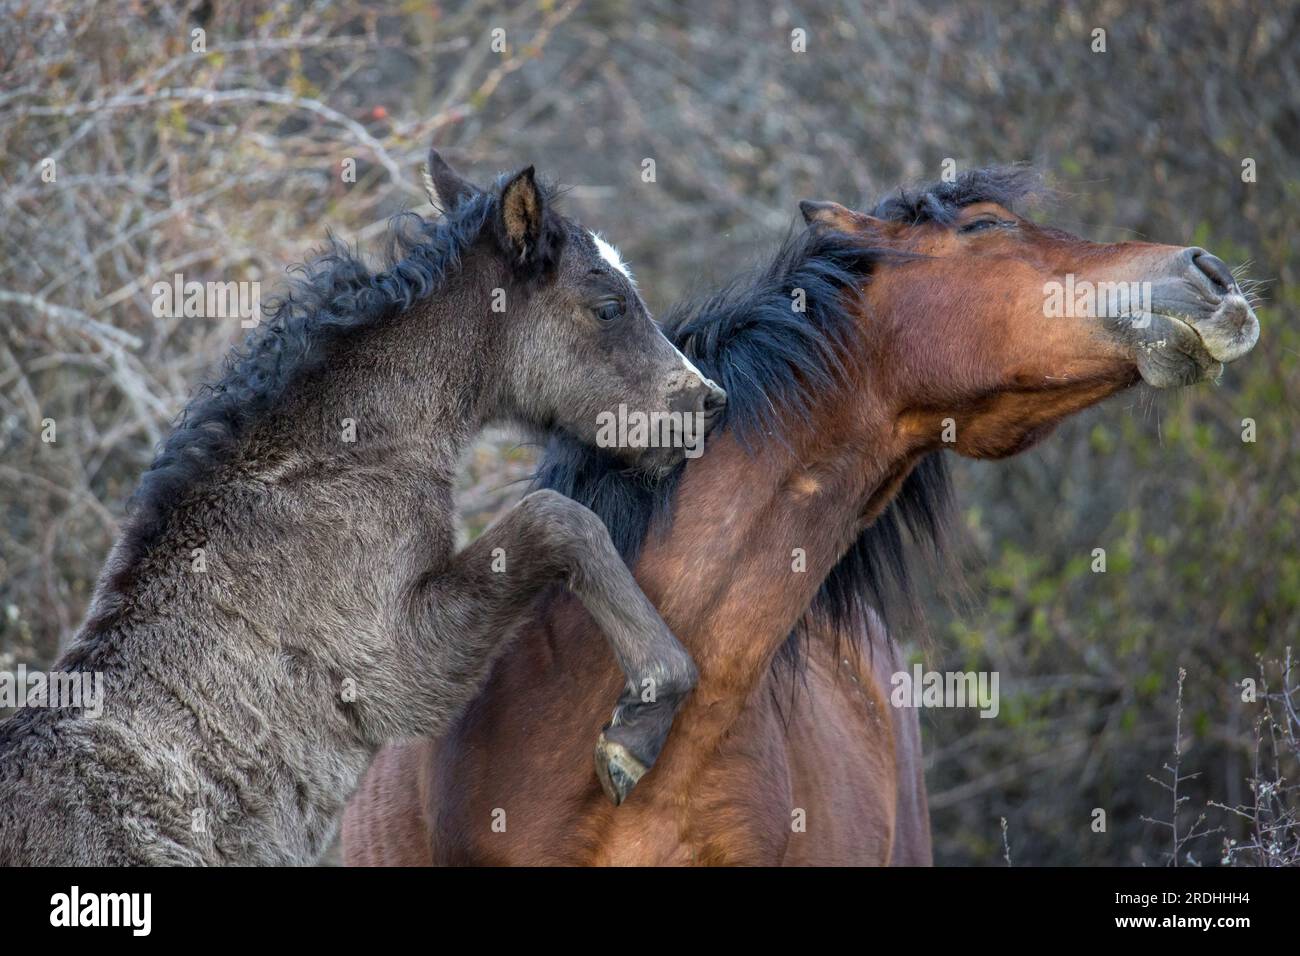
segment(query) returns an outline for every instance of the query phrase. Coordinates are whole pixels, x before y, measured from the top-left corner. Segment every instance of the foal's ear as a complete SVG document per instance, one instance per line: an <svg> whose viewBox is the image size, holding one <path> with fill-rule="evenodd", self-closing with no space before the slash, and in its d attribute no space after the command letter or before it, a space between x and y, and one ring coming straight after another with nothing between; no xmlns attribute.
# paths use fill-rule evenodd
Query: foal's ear
<svg viewBox="0 0 1300 956"><path fill-rule="evenodd" d="M530 165L518 173L503 187L500 202L500 220L501 232L510 253L522 261L528 258L531 252L537 248L542 235L545 210L545 202L543 194L535 179L534 167Z"/></svg>
<svg viewBox="0 0 1300 956"><path fill-rule="evenodd" d="M453 170L436 148L430 148L425 174L425 188L432 205L444 212L451 212L464 202L479 194L480 190Z"/></svg>
<svg viewBox="0 0 1300 956"><path fill-rule="evenodd" d="M877 228L883 225L881 221L873 217L849 209L834 201L825 201L803 200L798 204L807 226L821 226L838 232L855 233Z"/></svg>

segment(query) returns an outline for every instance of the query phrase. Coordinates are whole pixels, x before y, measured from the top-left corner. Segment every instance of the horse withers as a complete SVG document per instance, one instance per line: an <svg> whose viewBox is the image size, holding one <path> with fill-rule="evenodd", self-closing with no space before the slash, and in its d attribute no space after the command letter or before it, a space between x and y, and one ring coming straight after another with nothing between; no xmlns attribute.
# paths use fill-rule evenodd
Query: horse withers
<svg viewBox="0 0 1300 956"><path fill-rule="evenodd" d="M142 481L100 578L88 616L55 671L101 678L104 698L96 709L34 700L0 726L0 864L302 863L314 860L333 837L341 808L378 747L396 738L441 732L474 696L539 590L565 582L599 624L630 687L657 686L653 702L624 693L598 754L601 775L620 800L657 753L675 709L696 680L694 665L632 578L594 513L551 490L528 496L466 549L453 554L452 485L461 452L485 423L501 420L590 443L618 407L698 417L701 430L719 415L725 396L658 331L613 247L559 212L530 167L484 191L460 177L434 151L429 171L447 208L436 220L407 216L395 224L390 267L374 273L341 245L313 261L218 380L192 401ZM610 447L621 466L661 473L684 458L681 446Z"/></svg>
<svg viewBox="0 0 1300 956"><path fill-rule="evenodd" d="M347 863L530 864L644 863L875 864L929 862L930 846L917 711L891 706L889 676L905 666L876 619L890 577L904 573L904 533L936 539L948 494L943 450L983 459L1013 454L1044 438L1058 421L1142 381L1160 389L1210 379L1253 347L1260 329L1250 302L1227 268L1202 248L1131 242L1101 245L1034 223L1011 210L1037 188L1030 170L972 170L947 183L900 191L865 214L823 201L803 204L807 226L758 269L673 311L664 323L670 337L730 394L722 430L711 436L709 453L654 489L627 480L602 452L556 441L542 464L541 481L593 506L636 569L637 579L697 661L701 677L653 770L617 811L588 777L575 770L621 677L608 663L587 614L564 594L549 595L473 704L443 737L393 745L382 751L344 815L343 844ZM491 827L497 807L509 814L506 833Z"/></svg>

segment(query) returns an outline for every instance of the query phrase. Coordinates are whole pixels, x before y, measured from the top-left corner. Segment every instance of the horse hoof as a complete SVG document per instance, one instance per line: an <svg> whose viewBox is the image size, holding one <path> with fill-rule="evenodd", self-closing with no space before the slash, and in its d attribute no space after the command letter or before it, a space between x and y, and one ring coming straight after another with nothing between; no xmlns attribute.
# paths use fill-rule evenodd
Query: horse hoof
<svg viewBox="0 0 1300 956"><path fill-rule="evenodd" d="M602 732L596 747L596 771L604 792L616 806L621 804L646 772L648 768L631 754L623 745L611 740Z"/></svg>

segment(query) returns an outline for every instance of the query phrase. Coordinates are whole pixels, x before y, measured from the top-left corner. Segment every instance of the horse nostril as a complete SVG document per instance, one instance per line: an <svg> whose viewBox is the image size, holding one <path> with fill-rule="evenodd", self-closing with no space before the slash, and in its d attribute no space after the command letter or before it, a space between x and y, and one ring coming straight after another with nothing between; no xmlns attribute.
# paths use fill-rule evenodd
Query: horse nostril
<svg viewBox="0 0 1300 956"><path fill-rule="evenodd" d="M1217 257L1205 251L1199 251L1193 255L1192 262L1197 269L1212 281L1217 291L1225 295L1235 287L1235 281L1227 265Z"/></svg>
<svg viewBox="0 0 1300 956"><path fill-rule="evenodd" d="M722 411L726 404L727 399L726 392L710 382L709 388L704 397L703 402L703 413L708 416L713 416Z"/></svg>

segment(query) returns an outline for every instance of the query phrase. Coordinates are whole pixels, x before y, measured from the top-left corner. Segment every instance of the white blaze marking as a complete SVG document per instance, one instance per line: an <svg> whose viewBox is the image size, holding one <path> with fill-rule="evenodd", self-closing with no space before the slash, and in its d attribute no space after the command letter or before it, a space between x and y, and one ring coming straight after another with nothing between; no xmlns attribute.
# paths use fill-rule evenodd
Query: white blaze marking
<svg viewBox="0 0 1300 956"><path fill-rule="evenodd" d="M598 233L592 232L590 234L602 258L613 268L619 272L635 285L635 279L623 260L618 250L601 237Z"/></svg>
<svg viewBox="0 0 1300 956"><path fill-rule="evenodd" d="M622 259L618 250L597 233L591 232L590 234L602 258L611 266L627 278L635 287L636 283L634 277ZM688 357L673 345L660 330L661 336L678 355L687 371L701 381L713 383L690 361Z"/></svg>

